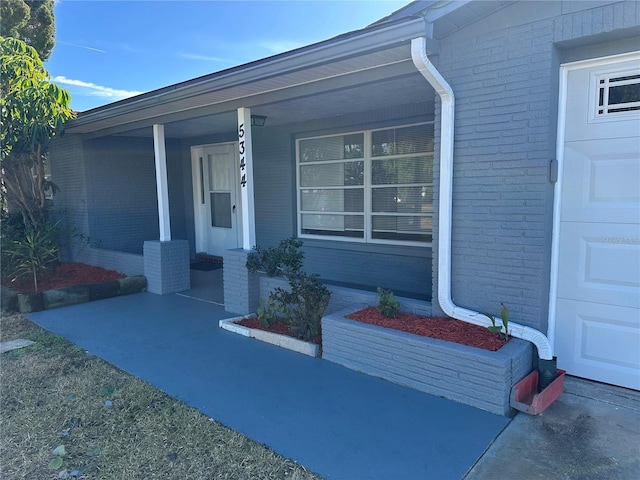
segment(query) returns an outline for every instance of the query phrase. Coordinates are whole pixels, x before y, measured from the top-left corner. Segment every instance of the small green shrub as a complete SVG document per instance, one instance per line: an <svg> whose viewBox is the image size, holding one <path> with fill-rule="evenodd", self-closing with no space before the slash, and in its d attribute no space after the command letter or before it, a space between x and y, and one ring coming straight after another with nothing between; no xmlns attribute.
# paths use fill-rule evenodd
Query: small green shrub
<svg viewBox="0 0 640 480"><path fill-rule="evenodd" d="M249 271L264 273L271 277L281 276L288 279L290 289L277 288L270 294L268 306L272 305L285 315L292 331L297 337L306 340L310 340L321 333L321 318L328 305L330 297L330 291L320 282L318 274L308 274L302 271L304 254L300 249L302 241L292 237L282 241L277 246L264 249L258 246L254 247L255 251L247 259L246 266Z"/></svg>
<svg viewBox="0 0 640 480"><path fill-rule="evenodd" d="M256 311L257 315L261 322L264 327L268 328L276 321L277 317L277 309L273 298L269 297L266 303L264 299L260 299L260 304Z"/></svg>
<svg viewBox="0 0 640 480"><path fill-rule="evenodd" d="M496 334L501 335L503 327L504 329L504 338L505 342L508 341L509 332L508 327L509 317L509 313L508 309L505 304L501 301L501 319L502 325L497 325L495 316L491 314L487 313L482 313L491 320L492 325L487 327L489 331Z"/></svg>
<svg viewBox="0 0 640 480"><path fill-rule="evenodd" d="M49 270L58 263L59 246L57 225L47 223L37 228L27 227L21 235L16 238L3 238L3 260L7 261L7 267L5 271L11 280L16 280L22 278L32 278L35 291L38 291L38 279L41 274Z"/></svg>
<svg viewBox="0 0 640 480"><path fill-rule="evenodd" d="M381 314L387 318L395 318L399 308L400 304L395 297L394 293L389 290L385 290L378 286L377 291L379 298L379 303L376 308Z"/></svg>

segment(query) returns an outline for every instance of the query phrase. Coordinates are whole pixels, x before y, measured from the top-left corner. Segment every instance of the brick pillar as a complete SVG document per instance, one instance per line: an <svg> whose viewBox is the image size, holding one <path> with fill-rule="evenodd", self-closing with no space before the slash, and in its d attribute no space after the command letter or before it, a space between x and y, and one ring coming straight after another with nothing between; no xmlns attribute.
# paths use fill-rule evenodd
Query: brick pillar
<svg viewBox="0 0 640 480"><path fill-rule="evenodd" d="M224 285L224 298L225 310L228 312L244 315L255 312L259 302L259 292L260 278L259 274L251 273L246 269L246 262L248 255L252 252L241 249L227 250L224 254L223 281Z"/></svg>
<svg viewBox="0 0 640 480"><path fill-rule="evenodd" d="M144 273L147 279L149 292L162 295L173 293L190 289L190 269L189 248L188 241L184 240L162 241L145 241L143 250L144 256Z"/></svg>

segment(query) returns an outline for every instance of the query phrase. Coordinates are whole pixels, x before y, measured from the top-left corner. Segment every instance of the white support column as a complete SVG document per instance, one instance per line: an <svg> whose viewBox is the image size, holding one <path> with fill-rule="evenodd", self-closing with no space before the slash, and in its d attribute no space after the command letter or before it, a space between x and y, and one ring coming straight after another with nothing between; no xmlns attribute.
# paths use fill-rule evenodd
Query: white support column
<svg viewBox="0 0 640 480"><path fill-rule="evenodd" d="M170 216L169 211L168 188L165 141L164 130L164 125L154 124L153 129L154 144L156 179L158 203L160 237L160 241L171 241Z"/></svg>
<svg viewBox="0 0 640 480"><path fill-rule="evenodd" d="M251 114L249 108L238 108L238 138L240 166L239 177L240 181L242 208L242 233L243 239L242 244L244 250L251 250L256 244L255 230L254 187L252 145L251 124Z"/></svg>

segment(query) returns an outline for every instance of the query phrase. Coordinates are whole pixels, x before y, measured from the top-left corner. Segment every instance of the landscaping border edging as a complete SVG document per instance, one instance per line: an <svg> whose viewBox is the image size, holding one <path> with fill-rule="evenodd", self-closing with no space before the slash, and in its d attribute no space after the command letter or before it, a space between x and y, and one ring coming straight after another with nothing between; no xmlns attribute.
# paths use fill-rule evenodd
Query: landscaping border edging
<svg viewBox="0 0 640 480"><path fill-rule="evenodd" d="M8 311L28 313L51 309L108 298L146 291L147 284L145 276L140 275L121 278L116 280L86 285L80 285L58 289L53 289L40 292L25 294L19 293L7 287L2 286L2 306Z"/></svg>
<svg viewBox="0 0 640 480"><path fill-rule="evenodd" d="M367 324L344 318L344 316L357 311L357 307L325 315L322 319L323 345L323 358L351 369L434 395L440 396L503 416L513 416L516 412L510 405L511 388L533 369L533 348L530 342L514 338L496 352L490 351Z"/></svg>
<svg viewBox="0 0 640 480"><path fill-rule="evenodd" d="M318 357L319 350L319 346L315 344L284 335L277 334L258 329L252 329L235 323L240 320L253 317L254 315L247 316L242 316L225 319L219 321L219 327L225 330L268 343L294 351L306 355L313 357Z"/></svg>

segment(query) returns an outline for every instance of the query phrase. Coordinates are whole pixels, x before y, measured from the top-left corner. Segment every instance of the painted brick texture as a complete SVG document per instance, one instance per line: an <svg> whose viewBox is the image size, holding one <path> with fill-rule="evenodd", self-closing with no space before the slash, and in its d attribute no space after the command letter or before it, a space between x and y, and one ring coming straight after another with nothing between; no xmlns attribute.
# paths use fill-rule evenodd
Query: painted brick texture
<svg viewBox="0 0 640 480"><path fill-rule="evenodd" d="M538 328L546 328L547 292L544 288L549 274L549 251L548 244L552 186L547 179L551 143L555 138L549 113L554 111L556 98L551 90L553 55L552 43L553 19L501 29L485 29L471 41L462 35L460 39L453 35L442 42L438 68L453 88L456 96L452 246L452 293L455 303L479 311L497 311L502 300L510 307L514 321Z"/></svg>
<svg viewBox="0 0 640 480"><path fill-rule="evenodd" d="M226 250L224 256L224 262L223 277L225 310L228 312L244 315L255 312L258 306L260 295L259 274L254 274L249 272L246 267L246 262L249 252L242 249Z"/></svg>
<svg viewBox="0 0 640 480"><path fill-rule="evenodd" d="M325 285L331 292L330 302L325 313L328 314L350 308L355 309L378 304L378 297L377 293L363 290L355 289L332 285ZM432 307L430 302L401 297L396 298L401 304L403 310L412 313L425 316L430 316L432 312ZM261 276L260 279L259 298L266 299L274 289L278 287L288 289L288 283L284 278Z"/></svg>
<svg viewBox="0 0 640 480"><path fill-rule="evenodd" d="M88 183L87 200L89 207L89 231L92 238L100 241L103 248L141 255L144 241L159 238L159 226L153 143L152 139L124 138L107 137L90 141L85 144ZM169 196L173 240L186 237L184 221L185 196L183 192L182 161L178 148L179 144L167 141L167 165L169 180Z"/></svg>
<svg viewBox="0 0 640 480"><path fill-rule="evenodd" d="M101 242L102 248L140 254L145 240L159 239L158 215L153 144L152 139L139 139L131 138L121 139L107 137L85 142L85 152L88 181L87 201L90 213L89 217L90 235Z"/></svg>
<svg viewBox="0 0 640 480"><path fill-rule="evenodd" d="M636 27L640 24L640 6L637 1L629 0L621 2L612 2L606 5L594 5L595 8L587 8L583 10L571 11L569 2L564 2L563 15L554 20L553 31L553 38L555 42L561 42L578 39L589 36L606 34L617 30Z"/></svg>
<svg viewBox="0 0 640 480"><path fill-rule="evenodd" d="M147 279L148 287L149 292L162 295L187 290L190 288L190 272L189 249L187 240L175 240L173 241L148 241L144 242L144 273Z"/></svg>
<svg viewBox="0 0 640 480"><path fill-rule="evenodd" d="M88 216L86 200L86 178L83 160L83 144L81 138L77 135L68 134L58 138L51 144L49 152L49 160L51 168L52 181L59 187L59 191L54 197L53 204L55 208L54 213L54 219L61 222L61 230L67 234L61 240L65 247L61 252L63 261L73 259L73 246L70 236L70 232L75 231L88 232Z"/></svg>
<svg viewBox="0 0 640 480"><path fill-rule="evenodd" d="M501 300L510 307L514 321L546 331L547 325L553 186L549 181L549 160L555 156L558 68L557 49L583 46L614 39L618 31L640 25L640 8L637 2L558 2L515 2L497 13L441 39L438 69L452 87L456 97L452 247L452 295L456 304L476 310L497 313ZM437 259L434 259L433 272L437 279ZM436 109L436 123L440 122L438 105ZM438 287L434 280L434 299Z"/></svg>
<svg viewBox="0 0 640 480"><path fill-rule="evenodd" d="M500 415L508 416L513 413L509 405L511 387L529 373L532 367L532 344L515 338L496 352L492 352L361 323L342 318L354 309L350 309L325 316L322 321L323 341L323 358L361 372L378 377L428 393L441 396Z"/></svg>

